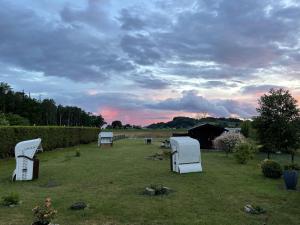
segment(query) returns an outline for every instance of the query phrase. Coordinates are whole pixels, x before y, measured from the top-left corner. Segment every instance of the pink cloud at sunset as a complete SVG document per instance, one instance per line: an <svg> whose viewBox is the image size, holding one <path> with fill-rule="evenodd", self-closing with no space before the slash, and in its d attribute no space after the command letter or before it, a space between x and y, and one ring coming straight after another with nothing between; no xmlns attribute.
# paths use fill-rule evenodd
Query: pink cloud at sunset
<svg viewBox="0 0 300 225"><path fill-rule="evenodd" d="M153 123L164 122L170 121L173 118L177 116L182 116L195 117L196 115L195 113L183 112L175 112L177 111L169 112L162 111L144 110L139 110L121 109L109 107L103 107L105 108L99 110L98 113L100 113L105 119L107 123L110 123L115 120L120 120L124 124L148 125Z"/></svg>

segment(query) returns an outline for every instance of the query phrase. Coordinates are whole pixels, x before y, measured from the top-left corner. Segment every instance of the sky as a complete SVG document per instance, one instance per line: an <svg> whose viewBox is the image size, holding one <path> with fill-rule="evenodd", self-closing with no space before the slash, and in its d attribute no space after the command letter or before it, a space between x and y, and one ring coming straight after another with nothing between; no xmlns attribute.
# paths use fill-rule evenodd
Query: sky
<svg viewBox="0 0 300 225"><path fill-rule="evenodd" d="M256 115L257 99L271 88L287 88L300 102L300 1L260 0L147 0L58 0L54 1L44 0L0 0L0 81L9 83L15 91L24 91L37 98L53 98L58 104L79 106L87 111L102 115L106 121L120 120L124 123L141 125L170 120L176 116L185 116L196 117L204 113L210 116L248 118Z"/></svg>

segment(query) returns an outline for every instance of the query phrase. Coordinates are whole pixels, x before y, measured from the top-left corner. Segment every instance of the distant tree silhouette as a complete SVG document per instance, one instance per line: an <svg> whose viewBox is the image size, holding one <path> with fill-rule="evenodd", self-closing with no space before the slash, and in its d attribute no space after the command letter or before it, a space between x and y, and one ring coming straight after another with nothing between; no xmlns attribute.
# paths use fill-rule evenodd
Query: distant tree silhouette
<svg viewBox="0 0 300 225"><path fill-rule="evenodd" d="M101 127L105 122L101 115L95 115L89 112L86 112L82 109L78 107L72 106L68 106L56 105L55 101L51 99L38 100L27 95L23 92L14 92L10 86L6 83L0 82L0 113L2 113L2 125L9 123L11 125L48 125L71 126L86 126Z"/></svg>
<svg viewBox="0 0 300 225"><path fill-rule="evenodd" d="M122 128L123 126L122 127L122 122L118 120L114 121L113 121L111 125L112 127L112 128L116 129L117 128Z"/></svg>

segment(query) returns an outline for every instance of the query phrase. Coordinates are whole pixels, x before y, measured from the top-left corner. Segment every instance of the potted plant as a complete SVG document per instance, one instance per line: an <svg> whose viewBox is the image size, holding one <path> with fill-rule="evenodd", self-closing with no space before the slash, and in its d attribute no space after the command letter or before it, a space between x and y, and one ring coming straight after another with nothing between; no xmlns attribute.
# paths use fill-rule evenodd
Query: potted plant
<svg viewBox="0 0 300 225"><path fill-rule="evenodd" d="M55 215L58 212L52 208L51 203L51 199L47 197L43 206L37 206L34 208L32 210L34 214L34 223L33 221L32 225L49 225L52 220L53 220Z"/></svg>
<svg viewBox="0 0 300 225"><path fill-rule="evenodd" d="M298 177L298 172L300 169L300 167L296 164L288 164L290 165L285 165L284 168L283 176L285 183L287 189L292 190L296 190L297 183Z"/></svg>

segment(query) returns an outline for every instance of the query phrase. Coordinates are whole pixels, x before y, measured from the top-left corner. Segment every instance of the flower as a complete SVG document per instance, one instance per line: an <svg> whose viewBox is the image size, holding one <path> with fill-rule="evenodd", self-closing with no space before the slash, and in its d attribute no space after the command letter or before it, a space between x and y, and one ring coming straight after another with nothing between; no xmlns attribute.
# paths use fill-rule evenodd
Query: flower
<svg viewBox="0 0 300 225"><path fill-rule="evenodd" d="M44 223L47 224L51 222L54 218L54 217L57 212L57 210L54 210L51 206L51 198L47 197L49 198L46 198L43 206L37 206L32 209L32 210L34 213L34 218L35 216L34 222Z"/></svg>

